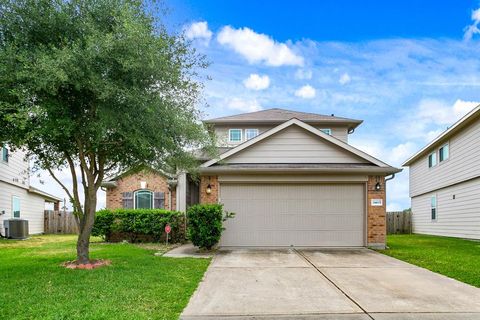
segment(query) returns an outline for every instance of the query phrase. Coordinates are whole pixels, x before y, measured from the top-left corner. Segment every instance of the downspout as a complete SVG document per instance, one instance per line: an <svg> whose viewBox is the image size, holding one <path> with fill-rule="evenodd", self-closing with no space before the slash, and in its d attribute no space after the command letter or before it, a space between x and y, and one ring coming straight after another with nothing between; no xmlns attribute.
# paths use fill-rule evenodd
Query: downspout
<svg viewBox="0 0 480 320"><path fill-rule="evenodd" d="M387 178L385 178L385 183L390 180L394 179L395 177L395 173L391 174L391 176Z"/></svg>

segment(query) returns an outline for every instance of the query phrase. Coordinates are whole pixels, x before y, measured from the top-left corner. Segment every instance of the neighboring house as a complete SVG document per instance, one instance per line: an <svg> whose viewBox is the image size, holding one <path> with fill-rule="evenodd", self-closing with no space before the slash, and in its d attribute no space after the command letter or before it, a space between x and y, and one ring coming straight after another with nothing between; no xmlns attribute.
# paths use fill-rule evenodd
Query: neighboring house
<svg viewBox="0 0 480 320"><path fill-rule="evenodd" d="M176 210L184 211L192 203L222 203L225 210L236 213L235 218L226 220L220 246L278 247L361 247L365 246L384 247L386 235L386 203L385 177L401 171L349 145L348 137L362 121L338 117L278 109L270 109L262 111L214 119L205 121L218 136L220 156L215 159L199 157L200 180L198 185L186 174L178 174L169 186L176 188ZM134 176L128 178L135 183L129 187L118 190L116 204L120 204L119 193L147 191L154 192L147 177ZM107 205L113 196L107 188Z"/></svg>
<svg viewBox="0 0 480 320"><path fill-rule="evenodd" d="M412 211L413 232L418 233L465 238L480 239L480 105L450 127L434 140L406 161L403 165L410 167L410 192Z"/></svg>
<svg viewBox="0 0 480 320"><path fill-rule="evenodd" d="M29 179L29 163L25 153L20 150L10 153L8 148L4 146L0 146L0 233L4 235L4 231L3 221L7 219L13 219L17 218L29 220L29 234L39 234L44 232L44 211L46 202L53 203L57 210L61 199L31 186Z"/></svg>

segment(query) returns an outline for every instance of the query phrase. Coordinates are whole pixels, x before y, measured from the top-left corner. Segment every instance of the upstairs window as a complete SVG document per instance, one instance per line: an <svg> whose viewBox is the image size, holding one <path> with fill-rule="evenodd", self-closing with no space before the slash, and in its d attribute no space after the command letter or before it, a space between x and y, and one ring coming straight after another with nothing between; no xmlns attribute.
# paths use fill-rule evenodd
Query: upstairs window
<svg viewBox="0 0 480 320"><path fill-rule="evenodd" d="M245 136L246 140L249 140L256 137L259 133L258 129L246 129L245 132Z"/></svg>
<svg viewBox="0 0 480 320"><path fill-rule="evenodd" d="M435 166L437 163L437 161L436 152L431 153L428 157L428 165L430 168Z"/></svg>
<svg viewBox="0 0 480 320"><path fill-rule="evenodd" d="M20 198L16 196L13 196L12 199L12 214L13 218L20 218Z"/></svg>
<svg viewBox="0 0 480 320"><path fill-rule="evenodd" d="M135 209L152 209L153 207L153 192L146 190L135 191Z"/></svg>
<svg viewBox="0 0 480 320"><path fill-rule="evenodd" d="M241 142L242 140L242 130L240 129L230 129L229 132L229 141L232 142Z"/></svg>
<svg viewBox="0 0 480 320"><path fill-rule="evenodd" d="M447 160L449 157L449 144L446 144L440 148L439 151L439 161L441 162Z"/></svg>
<svg viewBox="0 0 480 320"><path fill-rule="evenodd" d="M320 131L324 132L326 134L331 135L332 133L331 129L327 128L323 128L325 129L320 129Z"/></svg>
<svg viewBox="0 0 480 320"><path fill-rule="evenodd" d="M4 162L8 162L9 154L8 148L4 146L2 146L1 149L1 160Z"/></svg>
<svg viewBox="0 0 480 320"><path fill-rule="evenodd" d="M431 197L431 220L436 220L437 216L437 199L436 195L435 195Z"/></svg>

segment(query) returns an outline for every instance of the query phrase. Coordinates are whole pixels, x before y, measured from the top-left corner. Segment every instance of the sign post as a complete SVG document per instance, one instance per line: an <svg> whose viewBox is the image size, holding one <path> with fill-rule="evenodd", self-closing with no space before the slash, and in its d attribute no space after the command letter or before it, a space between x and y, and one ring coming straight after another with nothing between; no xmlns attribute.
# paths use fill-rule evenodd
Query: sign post
<svg viewBox="0 0 480 320"><path fill-rule="evenodd" d="M165 228L166 236L166 245L168 245L169 235L170 231L171 233L171 228L169 224L166 224Z"/></svg>

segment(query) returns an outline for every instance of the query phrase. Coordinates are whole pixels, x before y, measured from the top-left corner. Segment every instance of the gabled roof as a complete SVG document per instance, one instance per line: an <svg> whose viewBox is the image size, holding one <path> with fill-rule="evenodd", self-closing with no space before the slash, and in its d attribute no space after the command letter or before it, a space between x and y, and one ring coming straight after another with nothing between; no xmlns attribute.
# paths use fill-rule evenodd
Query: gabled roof
<svg viewBox="0 0 480 320"><path fill-rule="evenodd" d="M221 124L246 123L282 123L291 119L295 118L309 124L318 123L329 123L348 124L350 128L354 128L363 122L362 120L350 119L349 118L337 117L333 115L326 115L289 110L277 108L270 109L247 113L205 120L204 123Z"/></svg>
<svg viewBox="0 0 480 320"><path fill-rule="evenodd" d="M434 146L442 140L447 138L458 132L467 125L469 124L470 120L474 119L475 117L480 116L480 105L476 107L442 133L432 141L412 156L401 165L404 166L409 166L415 161L429 151Z"/></svg>
<svg viewBox="0 0 480 320"><path fill-rule="evenodd" d="M119 179L129 175L137 173L144 170L148 170L161 175L167 178L172 178L176 177L174 175L162 170L154 169L145 165L141 165L136 167L116 174L110 177L105 178L102 182L102 186L110 186L109 182L110 183L114 182Z"/></svg>
<svg viewBox="0 0 480 320"><path fill-rule="evenodd" d="M350 145L315 128L308 124L295 118L293 118L249 140L221 154L217 159L213 159L202 164L200 168L207 168L259 142L271 136L284 129L293 125L296 125L328 141L333 144L358 156L381 168L390 169L386 171L393 171L398 172L402 170L394 168L385 163Z"/></svg>
<svg viewBox="0 0 480 320"><path fill-rule="evenodd" d="M59 202L64 200L60 198L48 193L41 190L32 186L29 186L28 191L29 192L35 194L36 194L42 197L48 202Z"/></svg>

